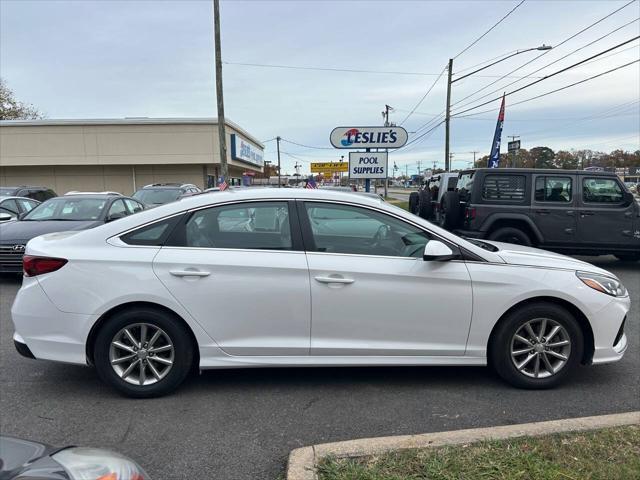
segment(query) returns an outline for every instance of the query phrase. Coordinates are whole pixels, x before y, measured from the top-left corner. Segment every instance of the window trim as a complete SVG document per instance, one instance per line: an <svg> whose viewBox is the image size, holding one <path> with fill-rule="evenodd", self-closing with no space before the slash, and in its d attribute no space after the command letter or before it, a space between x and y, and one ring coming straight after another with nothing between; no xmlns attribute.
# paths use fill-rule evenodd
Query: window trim
<svg viewBox="0 0 640 480"><path fill-rule="evenodd" d="M542 204L546 204L561 205L570 206L574 205L576 197L575 176L558 174L560 175L555 175L541 174L543 175L538 175L532 178L532 184L533 202ZM571 183L571 198L566 202L547 200L540 200L536 199L537 186L537 182L540 178L544 179L544 187L543 198L546 191L546 184L547 178L566 178L570 179Z"/></svg>
<svg viewBox="0 0 640 480"><path fill-rule="evenodd" d="M395 219L408 224L442 242L451 248L454 253L458 252L459 258L451 261L464 261L461 247L455 243L423 227L400 216L387 211L356 203L321 199L311 199L305 198L296 200L297 203L298 213L306 254L321 255L355 256L358 257L383 258L413 260L425 261L420 257L412 257L381 255L352 253L324 252L315 251L315 247L315 243L309 218L306 210L305 203L325 203L333 205L355 207L373 211L379 214L388 216ZM313 248L312 250L307 249L307 246Z"/></svg>
<svg viewBox="0 0 640 480"><path fill-rule="evenodd" d="M624 197L625 189L620 185L619 181L615 178L607 177L603 177L584 175L581 180L580 185L581 192L580 193L580 201L583 206L587 207L591 205L594 205L606 208L607 207L613 208L617 208L621 207L626 208L624 201ZM616 203L606 202L599 202L589 201L585 200L584 196L585 192L585 182L589 179L595 179L610 180L614 182L619 188L621 192L622 196L621 201Z"/></svg>
<svg viewBox="0 0 640 480"><path fill-rule="evenodd" d="M482 176L482 183L479 194L482 202L494 203L495 202L515 204L520 204L527 203L527 181L530 176L522 173L516 173L512 174L508 173L488 173ZM485 197L485 185L487 178L492 176L501 177L520 177L524 179L523 195L521 199L494 199Z"/></svg>
<svg viewBox="0 0 640 480"><path fill-rule="evenodd" d="M185 215L176 225L169 236L164 241L162 247L165 248L182 249L217 250L257 252L304 252L304 250L298 217L298 213L294 204L295 200L289 199L276 198L272 199L246 199L206 205L183 212ZM196 212L207 209L246 204L247 203L285 203L288 210L288 217L291 235L291 249L259 249L224 247L199 247L183 245L179 245L179 236L182 236L187 223Z"/></svg>

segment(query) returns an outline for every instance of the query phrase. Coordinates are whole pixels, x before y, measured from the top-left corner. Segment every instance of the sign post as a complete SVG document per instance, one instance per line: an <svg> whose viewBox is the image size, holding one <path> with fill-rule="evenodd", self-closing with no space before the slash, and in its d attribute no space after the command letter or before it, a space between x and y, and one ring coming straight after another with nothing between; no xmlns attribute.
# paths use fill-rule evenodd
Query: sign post
<svg viewBox="0 0 640 480"><path fill-rule="evenodd" d="M520 140L515 140L514 137L516 136L510 136L512 137L512 141L508 142L508 154L512 156L512 167L518 167L515 165L516 155L517 153L520 148L521 143Z"/></svg>

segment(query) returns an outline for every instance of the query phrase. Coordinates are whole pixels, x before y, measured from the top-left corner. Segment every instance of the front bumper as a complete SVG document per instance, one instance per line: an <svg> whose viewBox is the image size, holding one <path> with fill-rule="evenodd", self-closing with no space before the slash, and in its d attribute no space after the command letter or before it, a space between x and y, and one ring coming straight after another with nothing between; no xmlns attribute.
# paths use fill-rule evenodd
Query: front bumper
<svg viewBox="0 0 640 480"><path fill-rule="evenodd" d="M616 362L622 359L628 347L628 338L624 331L624 327L630 307L630 300L628 296L621 298L616 298L594 315L590 322L593 331L594 341L594 349L592 361L593 364L603 364Z"/></svg>

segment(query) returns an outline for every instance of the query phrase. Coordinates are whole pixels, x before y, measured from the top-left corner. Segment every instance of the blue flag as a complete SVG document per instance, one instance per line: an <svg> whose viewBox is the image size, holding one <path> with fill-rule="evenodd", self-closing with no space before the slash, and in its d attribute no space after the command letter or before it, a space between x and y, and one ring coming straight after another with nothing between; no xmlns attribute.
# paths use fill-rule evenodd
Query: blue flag
<svg viewBox="0 0 640 480"><path fill-rule="evenodd" d="M488 161L488 168L498 168L500 159L500 155L501 137L503 126L504 121L505 105L505 96L503 95L501 106L495 131L489 160Z"/></svg>

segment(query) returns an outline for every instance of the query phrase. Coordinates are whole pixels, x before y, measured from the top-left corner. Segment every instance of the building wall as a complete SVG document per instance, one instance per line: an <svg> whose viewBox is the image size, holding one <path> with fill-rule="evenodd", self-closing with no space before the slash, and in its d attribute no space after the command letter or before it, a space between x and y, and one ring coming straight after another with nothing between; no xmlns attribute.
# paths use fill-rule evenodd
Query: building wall
<svg viewBox="0 0 640 480"><path fill-rule="evenodd" d="M154 120L100 121L45 121L28 122L23 125L0 123L0 185L5 186L25 184L51 186L59 195L71 190L99 191L113 190L126 194L134 192L134 175L136 188L151 183L168 182L193 183L200 187L206 187L207 175L219 175L219 153L217 123L213 120L178 121L174 123ZM259 167L232 160L228 147L227 158L231 177L240 177L244 171L262 171ZM235 125L227 125L227 138L230 145L230 136L233 132L254 143L258 143Z"/></svg>

